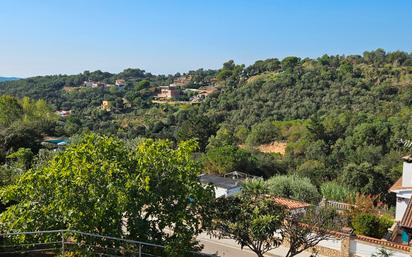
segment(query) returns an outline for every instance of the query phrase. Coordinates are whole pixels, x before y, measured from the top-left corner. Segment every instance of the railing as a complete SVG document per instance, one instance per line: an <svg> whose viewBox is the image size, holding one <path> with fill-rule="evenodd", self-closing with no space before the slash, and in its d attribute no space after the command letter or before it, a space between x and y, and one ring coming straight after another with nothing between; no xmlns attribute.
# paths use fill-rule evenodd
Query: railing
<svg viewBox="0 0 412 257"><path fill-rule="evenodd" d="M335 208L340 211L343 211L350 210L354 205L341 202L334 201L330 200L326 200L326 206L330 206Z"/></svg>
<svg viewBox="0 0 412 257"><path fill-rule="evenodd" d="M0 234L0 256L14 256L19 255L30 256L33 254L55 255L60 254L65 257L65 253L74 252L78 252L87 253L87 255L98 256L122 257L126 256L151 257L158 257L167 256L165 247L161 245L126 239L83 232L70 230L48 230L50 231L19 232ZM217 257L217 255L208 254L197 252L192 252L186 251L183 256L198 257Z"/></svg>

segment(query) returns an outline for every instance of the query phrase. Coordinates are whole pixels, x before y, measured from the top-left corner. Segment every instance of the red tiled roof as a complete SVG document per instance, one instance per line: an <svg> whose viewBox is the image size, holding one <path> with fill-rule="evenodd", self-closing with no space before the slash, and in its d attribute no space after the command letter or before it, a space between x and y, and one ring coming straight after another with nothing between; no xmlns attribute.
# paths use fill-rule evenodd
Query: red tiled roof
<svg viewBox="0 0 412 257"><path fill-rule="evenodd" d="M276 196L277 197L273 197L273 199L276 203L285 207L290 210L297 209L306 208L310 206L310 204L303 202L295 200Z"/></svg>
<svg viewBox="0 0 412 257"><path fill-rule="evenodd" d="M389 192L399 191L397 190L411 189L412 191L412 187L406 187L402 186L402 177L401 177L390 187Z"/></svg>
<svg viewBox="0 0 412 257"><path fill-rule="evenodd" d="M360 235L356 235L355 239L371 243L393 248L405 251L410 251L410 246L405 245L384 240Z"/></svg>

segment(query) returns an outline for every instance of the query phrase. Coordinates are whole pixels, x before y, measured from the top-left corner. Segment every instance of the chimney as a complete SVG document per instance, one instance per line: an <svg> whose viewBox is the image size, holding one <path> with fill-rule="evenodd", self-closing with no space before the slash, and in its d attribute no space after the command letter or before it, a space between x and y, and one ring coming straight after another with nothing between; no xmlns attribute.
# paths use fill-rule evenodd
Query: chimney
<svg viewBox="0 0 412 257"><path fill-rule="evenodd" d="M403 165L402 182L402 186L405 187L412 187L412 155L409 155L402 158L403 160Z"/></svg>

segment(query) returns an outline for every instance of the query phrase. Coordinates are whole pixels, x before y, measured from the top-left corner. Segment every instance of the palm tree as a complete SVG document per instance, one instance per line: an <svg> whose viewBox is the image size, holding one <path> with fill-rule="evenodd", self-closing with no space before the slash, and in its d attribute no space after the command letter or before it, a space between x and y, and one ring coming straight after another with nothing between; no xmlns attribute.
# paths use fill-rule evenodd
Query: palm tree
<svg viewBox="0 0 412 257"><path fill-rule="evenodd" d="M393 256L393 253L390 251L384 248L380 248L380 250L379 248L376 254L372 254L371 257L389 257Z"/></svg>

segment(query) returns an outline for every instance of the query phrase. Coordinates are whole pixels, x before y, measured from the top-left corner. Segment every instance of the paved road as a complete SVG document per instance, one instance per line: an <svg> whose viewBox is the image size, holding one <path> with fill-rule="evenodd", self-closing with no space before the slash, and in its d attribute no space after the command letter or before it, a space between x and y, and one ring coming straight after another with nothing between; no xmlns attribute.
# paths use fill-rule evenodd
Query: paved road
<svg viewBox="0 0 412 257"><path fill-rule="evenodd" d="M212 238L205 234L198 235L198 239L204 246L203 252L211 254L216 254L222 257L256 257L256 254L245 248L241 250L239 245L233 240L229 239L222 239ZM281 257L285 256L287 252L287 248L281 246L264 255L270 257ZM300 257L309 257L311 252L305 252L296 256ZM318 255L320 257L324 257L326 256Z"/></svg>

